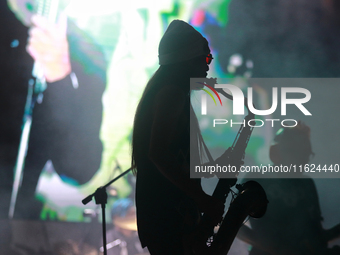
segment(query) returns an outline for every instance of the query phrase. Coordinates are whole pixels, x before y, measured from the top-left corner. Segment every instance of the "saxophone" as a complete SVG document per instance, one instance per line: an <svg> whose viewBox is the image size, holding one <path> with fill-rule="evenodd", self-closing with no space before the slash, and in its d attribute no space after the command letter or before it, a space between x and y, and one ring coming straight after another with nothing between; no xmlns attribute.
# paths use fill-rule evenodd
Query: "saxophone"
<svg viewBox="0 0 340 255"><path fill-rule="evenodd" d="M227 254L233 241L244 221L248 216L256 218L260 218L265 214L268 202L265 191L260 184L254 181L249 181L243 184L236 184L238 178L220 178L217 184L212 196L225 202L227 197L231 191L231 187L235 185L238 192L236 198L232 200L228 211L220 223L217 233L214 233L215 226L210 221L206 215L203 215L192 238L192 247L190 254L200 255L209 254L223 255ZM226 151L225 155L230 165L235 166L239 169L244 162L245 151L255 124L241 126L231 147ZM245 102L245 105L248 110L248 114L245 118L245 124L255 118L254 114L250 112ZM205 79L206 84L213 86L217 83L215 78ZM232 100L232 96L228 94L222 89L216 89L219 93Z"/></svg>

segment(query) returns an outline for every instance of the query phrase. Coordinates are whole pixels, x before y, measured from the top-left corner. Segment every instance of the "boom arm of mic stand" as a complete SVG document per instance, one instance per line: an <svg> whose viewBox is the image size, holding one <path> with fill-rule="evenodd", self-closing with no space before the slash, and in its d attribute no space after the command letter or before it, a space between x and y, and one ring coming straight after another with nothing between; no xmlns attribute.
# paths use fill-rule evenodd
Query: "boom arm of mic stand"
<svg viewBox="0 0 340 255"><path fill-rule="evenodd" d="M105 185L99 188L105 189L114 182L120 178L125 175L132 170L131 168L127 170L126 171L119 175L115 178ZM82 203L85 205L91 201L93 197L94 195L95 197L96 192L94 192L94 193L88 196L82 200Z"/></svg>

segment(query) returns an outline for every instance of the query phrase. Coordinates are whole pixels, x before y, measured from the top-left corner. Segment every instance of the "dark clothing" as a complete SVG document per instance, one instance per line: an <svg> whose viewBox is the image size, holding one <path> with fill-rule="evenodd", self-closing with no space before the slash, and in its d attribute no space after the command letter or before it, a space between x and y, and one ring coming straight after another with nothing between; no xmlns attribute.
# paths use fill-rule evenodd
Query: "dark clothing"
<svg viewBox="0 0 340 255"><path fill-rule="evenodd" d="M70 51L72 70L78 78L78 88L73 85L69 76L59 81L47 84L47 88L43 93L43 100L41 104L36 103L33 112L33 119L25 164L22 186L19 190L16 206L15 217L22 218L38 218L39 208L32 208L34 201L34 194L39 176L47 160L51 159L57 173L71 178L80 184L87 182L99 168L101 159L102 145L99 136L102 117L102 95L104 91L106 82L105 65L104 57L100 49L81 33L75 25L69 22L68 27L68 38ZM0 117L1 121L0 130L0 155L1 193L6 195L1 197L2 208L0 218L7 217L10 197L12 189L13 172L16 161L22 128L24 111L28 88L28 83L32 76L33 60L25 50L27 40L28 30L15 16L6 5L6 1L1 1L0 12L0 24L2 33L0 41L0 77L1 81L0 92ZM91 56L86 53L90 52Z"/></svg>
<svg viewBox="0 0 340 255"><path fill-rule="evenodd" d="M149 164L146 168L139 168L137 173L136 194L137 219L139 236L143 247L147 246L151 243L160 238L167 241L171 237L176 239L182 236L183 229L182 228L184 223L183 218L179 211L179 207L181 202L185 197L184 193L173 185L166 177L162 175L159 171L153 164Z"/></svg>
<svg viewBox="0 0 340 255"><path fill-rule="evenodd" d="M180 254L183 249L182 237L185 229L184 228L185 223L181 209L183 204L188 198L182 190L181 190L162 174L149 157L152 125L155 117L154 112L157 99L161 100L167 90L180 90L181 88L169 87L145 99L143 121L143 130L145 130L143 138L144 142L143 155L140 155L142 163L138 164L136 188L136 201L138 230L140 239L143 246L150 246L150 251L159 247L163 247L163 252L165 252L164 246L170 249L166 252L171 252L170 248L175 251L176 254ZM170 148L165 148L164 151L169 151L176 158L174 165L180 166L185 164L185 162L189 162L189 141L190 137L189 114L190 105L189 96L183 92L185 102L183 110L180 114L179 123L174 123L174 129L178 133L172 142ZM182 100L180 99L174 98L174 100ZM171 253L162 253L166 255Z"/></svg>
<svg viewBox="0 0 340 255"><path fill-rule="evenodd" d="M322 250L326 248L326 243L322 241L321 234L321 223L322 219L318 196L313 179L283 179L256 179L263 187L266 192L269 201L266 214L260 219L250 219L251 226L253 231L269 243L279 244L283 247L287 246L294 250L303 254L322 254ZM265 255L268 254L253 246L250 255Z"/></svg>

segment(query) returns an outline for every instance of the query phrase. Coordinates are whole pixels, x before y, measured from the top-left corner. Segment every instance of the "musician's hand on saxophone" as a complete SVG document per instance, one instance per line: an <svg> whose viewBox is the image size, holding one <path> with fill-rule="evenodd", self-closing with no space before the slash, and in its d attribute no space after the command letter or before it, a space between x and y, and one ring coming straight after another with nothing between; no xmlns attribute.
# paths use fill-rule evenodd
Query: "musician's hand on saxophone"
<svg viewBox="0 0 340 255"><path fill-rule="evenodd" d="M204 213L209 219L209 220L212 224L216 225L221 222L223 214L224 214L224 206L225 208L223 201L220 200L206 194L205 195L195 198L194 199L201 213Z"/></svg>
<svg viewBox="0 0 340 255"><path fill-rule="evenodd" d="M47 82L54 82L62 79L71 73L71 66L69 50L69 46L66 35L67 25L67 16L63 13L59 15L58 23L54 24L44 17L37 15L32 16L32 26L29 31L28 43L26 47L27 51L43 70Z"/></svg>

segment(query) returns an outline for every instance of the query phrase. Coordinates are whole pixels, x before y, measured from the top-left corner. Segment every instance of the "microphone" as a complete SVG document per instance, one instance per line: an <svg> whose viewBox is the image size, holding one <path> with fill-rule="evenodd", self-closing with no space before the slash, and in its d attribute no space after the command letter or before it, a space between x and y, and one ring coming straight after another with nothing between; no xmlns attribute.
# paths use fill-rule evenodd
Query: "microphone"
<svg viewBox="0 0 340 255"><path fill-rule="evenodd" d="M233 96L227 93L221 88L216 88L216 84L218 84L217 82L217 78L212 78L213 77L209 78L205 78L204 80L204 84L205 82L208 86L209 85L214 88L217 92L221 94L227 98L231 100L233 100Z"/></svg>

